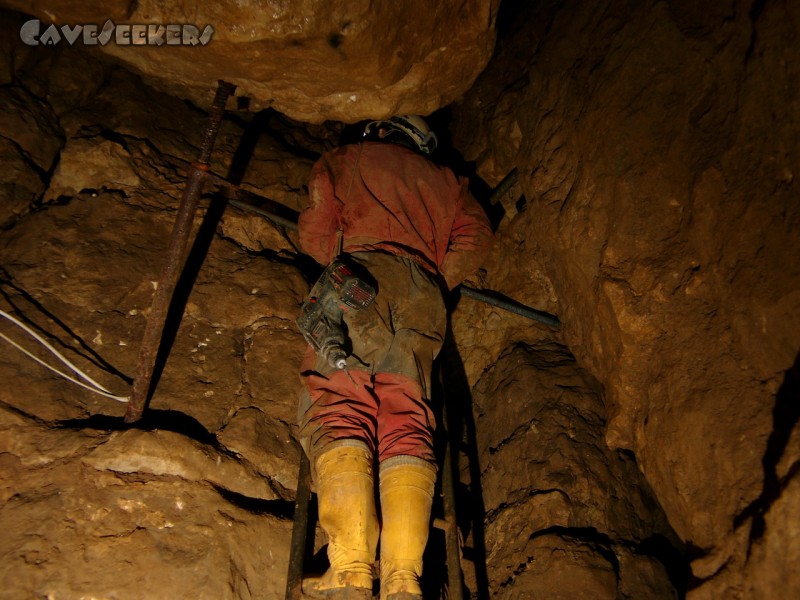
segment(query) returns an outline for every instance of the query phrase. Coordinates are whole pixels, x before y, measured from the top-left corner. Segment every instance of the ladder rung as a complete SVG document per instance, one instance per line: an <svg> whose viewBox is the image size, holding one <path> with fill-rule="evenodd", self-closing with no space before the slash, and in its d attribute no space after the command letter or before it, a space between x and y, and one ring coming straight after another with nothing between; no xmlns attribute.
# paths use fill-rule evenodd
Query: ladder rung
<svg viewBox="0 0 800 600"><path fill-rule="evenodd" d="M451 519L437 517L433 519L432 526L437 529L444 531L453 526L454 524Z"/></svg>

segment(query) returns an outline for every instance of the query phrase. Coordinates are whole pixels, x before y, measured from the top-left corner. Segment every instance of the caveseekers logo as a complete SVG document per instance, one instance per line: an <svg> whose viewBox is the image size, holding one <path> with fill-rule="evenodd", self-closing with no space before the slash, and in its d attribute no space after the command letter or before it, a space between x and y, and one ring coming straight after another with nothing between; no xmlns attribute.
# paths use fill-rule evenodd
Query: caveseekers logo
<svg viewBox="0 0 800 600"><path fill-rule="evenodd" d="M59 27L51 24L42 31L42 23L36 19L24 23L20 30L20 38L24 44L31 46L60 44L63 40L71 46L79 41L86 46L105 45L112 41L117 45L141 45L154 46L171 45L192 46L208 44L214 33L214 28L208 24L202 31L194 25L186 24L115 24L109 18L102 27L92 24L70 26L66 24Z"/></svg>

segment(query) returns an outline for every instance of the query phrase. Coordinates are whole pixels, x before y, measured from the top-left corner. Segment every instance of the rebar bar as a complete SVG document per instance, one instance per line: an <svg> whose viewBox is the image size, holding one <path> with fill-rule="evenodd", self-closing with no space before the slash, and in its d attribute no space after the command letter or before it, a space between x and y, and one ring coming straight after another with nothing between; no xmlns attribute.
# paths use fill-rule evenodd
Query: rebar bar
<svg viewBox="0 0 800 600"><path fill-rule="evenodd" d="M234 93L236 85L220 80L218 86L209 116L209 121L203 135L198 161L192 164L188 174L186 185L173 228L166 258L153 299L138 357L138 363L129 403L124 418L125 422L131 423L140 419L148 400L156 358L162 337L168 311L179 276L183 268L190 239L194 215L196 211L209 166L210 157L222 120L228 97Z"/></svg>
<svg viewBox="0 0 800 600"><path fill-rule="evenodd" d="M285 600L299 600L303 597L302 590L302 580L306 547L308 543L309 519L310 515L309 510L311 495L311 488L310 461L303 450L301 456L293 521Z"/></svg>

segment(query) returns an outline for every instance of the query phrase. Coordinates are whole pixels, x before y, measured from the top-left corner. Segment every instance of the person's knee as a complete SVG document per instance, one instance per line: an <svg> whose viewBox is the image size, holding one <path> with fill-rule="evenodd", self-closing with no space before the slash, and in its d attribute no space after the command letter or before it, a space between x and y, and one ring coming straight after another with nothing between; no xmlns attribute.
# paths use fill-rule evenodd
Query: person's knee
<svg viewBox="0 0 800 600"><path fill-rule="evenodd" d="M436 462L433 443L433 434L431 430L417 427L409 428L398 427L384 434L378 441L378 454L380 463L396 456L412 456L432 463Z"/></svg>
<svg viewBox="0 0 800 600"><path fill-rule="evenodd" d="M338 439L360 439L374 449L376 436L378 407L375 398L369 391L369 374L364 372L352 372L352 379L343 373L335 373L330 377L314 376L305 378L306 388L298 417L301 438L308 439L307 445L312 451Z"/></svg>

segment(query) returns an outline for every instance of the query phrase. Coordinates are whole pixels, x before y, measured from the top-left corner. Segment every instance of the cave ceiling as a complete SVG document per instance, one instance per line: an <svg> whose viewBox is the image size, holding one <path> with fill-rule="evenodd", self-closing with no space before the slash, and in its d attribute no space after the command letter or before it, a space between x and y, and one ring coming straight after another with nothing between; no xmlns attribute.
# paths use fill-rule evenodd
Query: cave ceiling
<svg viewBox="0 0 800 600"><path fill-rule="evenodd" d="M206 3L141 1L5 0L0 5L34 16L41 24L30 24L30 43L45 41L67 45L77 26L82 28L73 44L94 44L121 63L142 75L149 84L205 107L219 78L235 83L240 103L251 109L272 108L296 120L313 123L329 120L350 122L405 113L428 114L454 101L470 87L489 60L495 44L494 28L499 0L470 0L382 2L363 0L226 1ZM174 35L156 29L129 29L121 24L173 27ZM58 29L45 35L51 23ZM131 33L142 44L131 43Z"/></svg>

